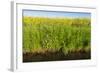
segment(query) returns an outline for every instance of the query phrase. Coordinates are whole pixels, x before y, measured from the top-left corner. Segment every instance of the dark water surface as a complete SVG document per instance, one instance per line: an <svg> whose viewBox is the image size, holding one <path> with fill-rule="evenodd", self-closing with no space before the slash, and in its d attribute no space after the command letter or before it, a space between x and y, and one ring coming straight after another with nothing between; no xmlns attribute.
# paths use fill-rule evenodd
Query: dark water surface
<svg viewBox="0 0 100 73"><path fill-rule="evenodd" d="M23 62L36 62L49 61L58 61L71 60L80 60L91 59L91 53L89 50L88 52L82 51L74 52L70 52L66 55L65 55L61 52L60 51L56 52L48 52L47 50L47 52L43 54L44 53L23 53Z"/></svg>

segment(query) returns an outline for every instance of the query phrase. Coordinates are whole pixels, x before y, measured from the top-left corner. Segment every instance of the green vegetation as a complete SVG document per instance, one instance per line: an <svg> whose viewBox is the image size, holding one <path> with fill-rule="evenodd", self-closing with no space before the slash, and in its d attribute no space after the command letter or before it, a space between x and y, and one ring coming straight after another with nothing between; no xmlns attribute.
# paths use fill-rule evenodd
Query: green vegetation
<svg viewBox="0 0 100 73"><path fill-rule="evenodd" d="M90 48L91 32L91 23L90 19L86 18L51 18L35 17L23 17L23 52L41 53L45 53L47 51L51 52L55 52L61 50L62 50L65 55L66 55L70 52L86 51L86 52L90 51L91 46Z"/></svg>

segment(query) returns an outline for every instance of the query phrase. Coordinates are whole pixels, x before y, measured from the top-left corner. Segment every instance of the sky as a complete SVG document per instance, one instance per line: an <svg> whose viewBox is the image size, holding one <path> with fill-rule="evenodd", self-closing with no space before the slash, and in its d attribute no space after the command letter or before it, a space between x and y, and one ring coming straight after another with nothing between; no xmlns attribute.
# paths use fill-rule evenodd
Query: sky
<svg viewBox="0 0 100 73"><path fill-rule="evenodd" d="M58 12L54 11L46 11L32 10L23 10L23 16L27 16L36 17L64 17L77 18L91 18L91 13L87 13L79 12L68 12L56 11Z"/></svg>

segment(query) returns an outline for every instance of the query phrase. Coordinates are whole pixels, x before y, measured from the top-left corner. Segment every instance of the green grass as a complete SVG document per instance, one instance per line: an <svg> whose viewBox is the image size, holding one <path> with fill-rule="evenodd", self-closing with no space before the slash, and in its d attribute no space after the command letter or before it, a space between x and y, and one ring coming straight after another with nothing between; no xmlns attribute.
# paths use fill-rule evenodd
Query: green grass
<svg viewBox="0 0 100 73"><path fill-rule="evenodd" d="M90 52L91 44L90 46L91 34L91 26L90 19L86 18L72 18L74 19L68 18L50 18L34 17L23 17L23 48L24 52L30 52L37 53L35 52L41 53L45 53L46 51L55 52L60 50L61 48L62 50L65 55L69 53L70 52L80 51L80 50L88 52L89 50Z"/></svg>

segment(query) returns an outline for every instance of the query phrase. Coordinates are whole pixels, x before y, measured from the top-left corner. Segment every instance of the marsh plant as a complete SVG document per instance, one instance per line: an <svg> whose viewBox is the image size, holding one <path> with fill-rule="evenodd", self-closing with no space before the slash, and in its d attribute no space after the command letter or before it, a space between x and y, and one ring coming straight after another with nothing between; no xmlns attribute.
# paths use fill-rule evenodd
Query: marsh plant
<svg viewBox="0 0 100 73"><path fill-rule="evenodd" d="M55 53L56 52L60 52L65 56L69 54L70 53L78 52L82 51L86 52L90 52L91 48L91 43L90 45L91 39L91 22L89 18L55 18L39 17L32 17L24 16L23 19L23 51L24 55L26 53L31 53L35 54L36 53L45 54L47 52Z"/></svg>

